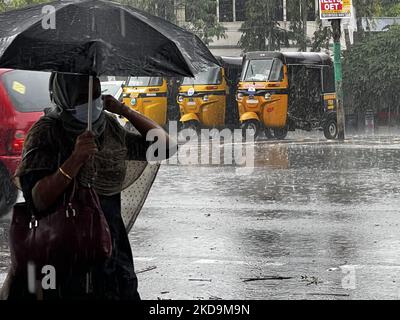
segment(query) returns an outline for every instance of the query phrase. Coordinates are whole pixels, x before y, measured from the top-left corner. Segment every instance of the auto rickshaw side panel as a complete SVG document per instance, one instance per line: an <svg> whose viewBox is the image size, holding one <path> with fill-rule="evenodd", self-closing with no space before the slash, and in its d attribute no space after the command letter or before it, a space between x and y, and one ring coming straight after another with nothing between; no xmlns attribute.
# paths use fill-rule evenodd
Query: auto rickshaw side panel
<svg viewBox="0 0 400 320"><path fill-rule="evenodd" d="M288 100L288 96L287 92L282 94L272 94L270 98L266 102L262 109L263 111L263 121L266 127L273 128L281 128L286 126L287 120Z"/></svg>
<svg viewBox="0 0 400 320"><path fill-rule="evenodd" d="M201 123L200 124L205 127L220 127L224 126L225 122L226 98L226 87L224 79L220 85L185 85L181 86L179 95L182 97L182 101L179 102L181 115L181 122L183 116L191 113L197 116ZM194 90L193 94L187 94L192 89Z"/></svg>
<svg viewBox="0 0 400 320"><path fill-rule="evenodd" d="M219 95L212 94L208 96L209 101L203 103L202 107L202 111L200 114L200 119L204 126L209 127L220 127L224 126L225 122L226 100L226 96L222 93Z"/></svg>
<svg viewBox="0 0 400 320"><path fill-rule="evenodd" d="M336 109L336 103L337 105L336 94L334 93L326 93L324 94L323 95L323 100L325 112L329 112L337 110Z"/></svg>
<svg viewBox="0 0 400 320"><path fill-rule="evenodd" d="M124 95L123 102L132 109L142 114L151 119L163 127L166 123L167 119L167 84L164 78L161 86L137 87L125 87L123 90ZM135 100L135 104L132 104L132 100Z"/></svg>

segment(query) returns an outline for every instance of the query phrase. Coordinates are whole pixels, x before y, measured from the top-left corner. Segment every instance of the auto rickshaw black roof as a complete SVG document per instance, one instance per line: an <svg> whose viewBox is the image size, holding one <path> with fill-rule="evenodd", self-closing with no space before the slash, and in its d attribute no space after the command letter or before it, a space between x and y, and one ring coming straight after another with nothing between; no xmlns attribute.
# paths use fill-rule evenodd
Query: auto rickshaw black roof
<svg viewBox="0 0 400 320"><path fill-rule="evenodd" d="M322 53L304 52L280 52L257 51L245 53L244 60L260 60L271 59L275 58L279 59L283 62L288 65L298 64L305 65L323 65L332 66L333 63L331 58L326 54Z"/></svg>
<svg viewBox="0 0 400 320"><path fill-rule="evenodd" d="M237 66L236 67L242 67L243 57L235 56L216 56L217 61L224 67L230 66L231 67Z"/></svg>

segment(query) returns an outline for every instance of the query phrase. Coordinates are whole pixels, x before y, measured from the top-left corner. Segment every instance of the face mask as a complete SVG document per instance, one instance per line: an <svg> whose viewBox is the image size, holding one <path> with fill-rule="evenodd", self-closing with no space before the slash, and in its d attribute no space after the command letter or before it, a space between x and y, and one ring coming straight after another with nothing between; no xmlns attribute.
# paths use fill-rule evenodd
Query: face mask
<svg viewBox="0 0 400 320"><path fill-rule="evenodd" d="M79 105L74 107L74 111L71 112L71 115L79 121L83 123L87 123L88 121L88 103L84 103L86 104ZM103 103L101 99L101 97L98 98L94 100L93 99L92 114L92 123L96 121L100 116L103 109Z"/></svg>

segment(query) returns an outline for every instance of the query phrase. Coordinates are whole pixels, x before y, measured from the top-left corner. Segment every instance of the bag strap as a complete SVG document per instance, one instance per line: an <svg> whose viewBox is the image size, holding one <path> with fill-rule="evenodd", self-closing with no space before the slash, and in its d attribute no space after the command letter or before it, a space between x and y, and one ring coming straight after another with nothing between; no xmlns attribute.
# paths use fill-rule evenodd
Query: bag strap
<svg viewBox="0 0 400 320"><path fill-rule="evenodd" d="M76 179L75 177L72 181L72 188L71 192L69 196L68 203L69 204L71 203L75 195L76 190L76 186L77 182L76 183Z"/></svg>

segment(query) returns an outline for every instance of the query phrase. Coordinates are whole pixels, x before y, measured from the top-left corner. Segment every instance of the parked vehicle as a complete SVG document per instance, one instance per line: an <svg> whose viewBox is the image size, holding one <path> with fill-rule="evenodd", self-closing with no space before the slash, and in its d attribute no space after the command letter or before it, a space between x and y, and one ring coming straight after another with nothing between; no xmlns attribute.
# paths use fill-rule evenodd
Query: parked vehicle
<svg viewBox="0 0 400 320"><path fill-rule="evenodd" d="M308 53L250 52L245 55L242 75L237 94L241 125L244 130L251 130L256 137L261 130L265 130L267 136L282 140L286 137L288 130L300 129L309 131L315 129L323 130L326 139L335 139L338 131L336 117L336 97L334 83L334 74L332 61L328 55L319 53Z"/></svg>
<svg viewBox="0 0 400 320"><path fill-rule="evenodd" d="M112 81L107 81L101 82L101 86L102 94L105 95L111 95L118 100L120 100L122 96L122 90L123 92L122 86L125 82L126 81L118 80L120 81L114 80Z"/></svg>
<svg viewBox="0 0 400 320"><path fill-rule="evenodd" d="M238 106L236 98L236 93L242 70L242 65L243 57L221 56L216 58L218 59L224 70L224 73L227 86L226 95L225 125L226 127L233 129L240 127L239 118Z"/></svg>
<svg viewBox="0 0 400 320"><path fill-rule="evenodd" d="M153 120L161 126L165 126L167 122L167 109L168 105L167 92L167 80L161 77L130 77L123 87L122 99L125 104L126 105Z"/></svg>
<svg viewBox="0 0 400 320"><path fill-rule="evenodd" d="M45 108L50 106L49 88L49 73L6 69L0 69L0 215L6 214L14 203L17 196L17 190L12 181L12 177L20 161L24 140L28 131L31 127L41 116Z"/></svg>
<svg viewBox="0 0 400 320"><path fill-rule="evenodd" d="M180 120L183 128L190 128L197 130L201 128L222 128L226 126L235 126L236 118L232 115L237 115L237 103L235 100L235 95L237 86L237 82L241 69L242 57L216 57L219 61L222 67L215 67L196 74L194 78L184 78L179 90L178 100L181 116Z"/></svg>

